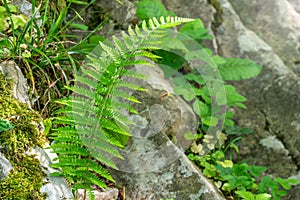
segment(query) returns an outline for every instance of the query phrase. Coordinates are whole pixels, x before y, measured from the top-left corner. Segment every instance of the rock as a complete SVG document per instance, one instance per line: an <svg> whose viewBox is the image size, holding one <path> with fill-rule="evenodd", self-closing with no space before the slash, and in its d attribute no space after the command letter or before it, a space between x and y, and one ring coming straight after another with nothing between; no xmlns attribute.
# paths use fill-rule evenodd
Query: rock
<svg viewBox="0 0 300 200"><path fill-rule="evenodd" d="M245 26L249 29L253 31L269 45L271 46L278 55L283 61L285 65L292 69L295 73L300 74L300 41L299 43L300 35L300 13L297 13L292 5L286 0L276 0L278 1L268 0L262 1L256 0L252 1L242 0L229 0L231 3L235 11ZM300 3L298 0L298 6Z"/></svg>
<svg viewBox="0 0 300 200"><path fill-rule="evenodd" d="M223 12L223 23L215 32L219 49L223 56L228 57L233 57L248 58L253 60L264 67L261 73L257 78L234 83L240 93L248 98L247 106L248 110L237 110L236 114L239 121L239 125L254 128L254 133L244 138L239 145L241 157L250 160L255 164L268 166L268 172L276 176L287 177L297 174L300 164L300 134L299 130L300 116L300 81L298 76L286 66L274 50L253 32L247 29L242 23L229 2L225 0L220 0ZM266 141L270 141L271 138L274 144L279 144L277 140L281 140L280 147L275 149L273 145L266 145ZM300 188L298 185L298 189L295 189L299 195Z"/></svg>
<svg viewBox="0 0 300 200"><path fill-rule="evenodd" d="M298 0L288 0L288 1L294 8L299 14L300 12L300 1Z"/></svg>
<svg viewBox="0 0 300 200"><path fill-rule="evenodd" d="M178 0L174 1L162 0L162 2L167 9L172 11L177 15L181 17L194 18L200 18L203 22L211 35L214 36L214 34L212 30L212 28L214 21L214 15L216 14L216 10L209 4L207 0L195 0L191 1L187 4L185 0ZM216 40L214 39L209 41L204 41L204 44L209 48L215 53L217 53L218 52L217 47Z"/></svg>
<svg viewBox="0 0 300 200"><path fill-rule="evenodd" d="M185 142L184 133L189 132L195 133L196 129L196 118L190 107L179 97L174 95L172 84L165 79L162 70L158 67L141 66L139 65L134 68L137 72L148 75L146 80L138 83L148 91L146 92L134 92L131 94L143 103L133 105L139 114L126 114L136 125L131 127L130 132L132 135L124 151L121 152L125 160L114 160L120 171L112 170L112 174L117 184L125 187L126 194L126 198L134 200L137 199L158 199L162 198L187 199L211 199L215 200L224 198L220 193L194 166L187 158L182 150L186 148L190 145L190 141ZM166 135L173 135L172 140L177 142L177 147ZM161 99L162 93L169 93L172 94Z"/></svg>
<svg viewBox="0 0 300 200"><path fill-rule="evenodd" d="M134 20L138 19L136 17L136 9L134 5L134 4L127 0L122 0L122 4L121 4L117 1L106 0L102 0L100 1L96 1L95 4L96 2L95 6L99 6L100 7L104 10L106 15L110 15L116 22L118 24L124 28L127 29L129 25L133 25L134 21Z"/></svg>
<svg viewBox="0 0 300 200"><path fill-rule="evenodd" d="M96 190L93 191L93 192L95 196L95 200L116 200L118 199L119 191L117 188L107 188L104 192L100 192ZM79 189L78 192L78 200L89 200L89 198L84 199L84 191L83 189Z"/></svg>
<svg viewBox="0 0 300 200"><path fill-rule="evenodd" d="M14 81L14 85L13 94L15 98L24 103L26 103L31 109L31 104L29 98L27 94L28 88L27 82L22 73L20 69L14 61L6 61L0 63L0 73L2 73L7 76L6 77L11 79Z"/></svg>
<svg viewBox="0 0 300 200"><path fill-rule="evenodd" d="M66 182L64 178L60 177L53 177L49 175L50 173L56 171L50 167L51 162L52 163L51 159L53 159L55 155L50 153L49 149L44 150L38 147L36 149L32 150L31 154L37 154L37 159L41 162L41 166L44 171L47 175L43 181L49 182L43 186L40 191L48 194L48 200L58 200L62 198L68 199L72 199L73 197L72 193ZM19 67L12 61L8 61L0 63L0 72L6 75L7 77L12 79L14 83L14 97L20 101L26 103L30 106L31 105L27 93L28 87L25 79ZM0 159L2 167L2 170L7 177L8 171L13 167L9 163L5 162L6 159L1 155ZM44 128L42 124L36 124L37 128L42 132Z"/></svg>
<svg viewBox="0 0 300 200"><path fill-rule="evenodd" d="M247 106L247 110L236 110L237 119L240 126L248 127L254 129L254 133L244 138L239 145L241 157L258 165L263 165L268 167L268 173L281 177L289 177L298 173L300 166L300 131L300 82L299 78L295 73L299 68L296 61L299 60L299 13L295 12L288 2L282 0L278 1L245 1L230 0L237 9L237 14L229 2L225 0L220 0L223 23L213 31L217 41L217 51L221 56L228 57L236 57L252 59L263 66L263 70L259 77L249 80L233 83L239 92L248 98ZM206 20L212 16L210 6L205 3L201 4L201 0L194 1L189 4L183 3L183 0L169 1L163 1L167 8L171 9L180 16L204 19L205 26L210 28L215 19ZM291 190L286 198L294 197L290 199L300 199L300 188L298 185ZM299 0L289 0L292 6L299 11ZM260 37L258 30L265 32ZM248 28L244 27L244 22Z"/></svg>
<svg viewBox="0 0 300 200"><path fill-rule="evenodd" d="M12 166L8 160L0 153L0 181L6 177L7 177L9 172L12 168Z"/></svg>
<svg viewBox="0 0 300 200"><path fill-rule="evenodd" d="M50 173L57 172L58 170L52 168L49 166L53 163L52 161L56 156L57 158L56 154L50 152L53 150L47 149L50 146L48 145L44 147L45 149L40 148L38 147L34 149L29 153L32 154L36 154L36 158L40 161L42 169L46 173L47 177L44 177L44 181L47 183L39 190L43 193L45 193L48 195L47 200L57 200L64 199L68 200L69 199L73 199L73 194L66 181L63 177L55 177L50 175Z"/></svg>

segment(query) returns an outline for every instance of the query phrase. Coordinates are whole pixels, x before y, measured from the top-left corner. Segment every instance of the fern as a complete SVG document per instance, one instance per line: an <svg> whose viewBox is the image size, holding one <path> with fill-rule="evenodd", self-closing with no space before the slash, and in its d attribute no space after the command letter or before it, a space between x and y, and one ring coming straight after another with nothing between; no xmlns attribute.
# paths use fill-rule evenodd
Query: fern
<svg viewBox="0 0 300 200"><path fill-rule="evenodd" d="M54 141L51 147L55 153L58 153L57 163L53 164L53 167L62 169L62 172L53 175L62 175L72 183L75 190L82 188L86 190L91 199L93 200L92 185L96 185L102 188L107 188L103 178L110 181L114 180L104 166L118 169L112 158L123 159L117 148L124 148L130 134L128 126L131 122L118 111L124 109L134 113L137 113L129 104L128 102L141 103L128 93L124 92L124 88L132 90L146 91L139 86L132 83L121 80L127 76L142 79L146 77L135 72L130 72L126 73L128 66L136 64L151 65L149 59L157 59L158 57L147 50L160 49L160 45L162 41L157 39L167 35L164 29L192 21L192 19L181 18L177 17L161 17L159 22L155 17L147 22L143 21L141 31L137 26L133 30L130 26L127 33L123 33L121 39L113 37L112 42L100 43L100 48L88 57L88 61L82 69L76 74L74 86L66 88L73 92L73 95L67 98L59 100L58 103L63 104L63 108L57 111L55 121L60 127L55 129L52 135Z"/></svg>

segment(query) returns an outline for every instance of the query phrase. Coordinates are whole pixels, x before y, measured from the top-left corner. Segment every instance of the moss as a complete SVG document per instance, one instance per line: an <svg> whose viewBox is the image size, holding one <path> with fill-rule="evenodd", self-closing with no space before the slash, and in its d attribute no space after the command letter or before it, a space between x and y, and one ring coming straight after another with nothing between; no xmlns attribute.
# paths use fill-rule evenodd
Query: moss
<svg viewBox="0 0 300 200"><path fill-rule="evenodd" d="M40 200L45 199L46 195L41 194L39 191L42 186L43 182L42 178L43 174L42 170L40 166L40 162L32 155L26 155L17 163L11 163L14 169L10 171L9 175L4 180L0 182L0 199L7 199L30 200L28 199L36 200Z"/></svg>
<svg viewBox="0 0 300 200"><path fill-rule="evenodd" d="M45 199L45 195L41 194L39 191L43 183L42 179L43 173L38 160L32 155L26 155L25 152L37 146L42 146L46 140L42 132L39 131L36 126L42 119L36 111L30 110L26 104L20 102L14 98L12 94L13 82L10 80L5 79L4 75L0 74L0 117L9 121L15 127L11 130L1 132L0 137L1 151L11 163L14 169L10 171L9 176L0 182L0 199Z"/></svg>
<svg viewBox="0 0 300 200"><path fill-rule="evenodd" d="M223 23L223 19L222 14L223 16L223 11L220 4L219 0L208 0L209 4L215 8L216 12L214 16L214 21L212 25L212 27L214 30L218 27Z"/></svg>

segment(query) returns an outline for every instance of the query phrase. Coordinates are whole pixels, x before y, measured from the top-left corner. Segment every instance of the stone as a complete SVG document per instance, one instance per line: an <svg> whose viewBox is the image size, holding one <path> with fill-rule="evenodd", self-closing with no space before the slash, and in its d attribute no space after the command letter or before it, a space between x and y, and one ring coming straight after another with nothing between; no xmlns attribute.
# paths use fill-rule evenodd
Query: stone
<svg viewBox="0 0 300 200"><path fill-rule="evenodd" d="M162 198L187 199L212 199L216 200L224 198L211 182L209 182L193 164L188 159L185 155L183 150L189 146L191 141L187 141L184 137L184 133L189 132L195 133L196 129L197 119L190 107L179 97L174 94L172 84L165 78L162 70L157 66L154 67L135 65L134 70L149 77L145 80L138 83L148 91L142 92L130 91L142 104L133 104L133 107L137 110L139 114L135 114L123 113L136 124L130 127L131 137L125 149L121 153L125 160L113 159L119 170L111 170L111 174L116 181L116 184L125 187L126 194L126 198L131 199L158 199ZM162 98L161 95L165 93L172 94Z"/></svg>
<svg viewBox="0 0 300 200"><path fill-rule="evenodd" d="M255 1L219 0L220 6L222 13L222 23L213 30L216 41L218 54L225 57L235 57L252 59L264 67L261 73L257 78L236 82L232 82L240 93L248 98L247 104L247 110L235 109L238 125L245 127L253 128L254 132L240 141L239 145L241 158L249 161L255 164L269 167L268 173L272 175L287 178L292 176L298 174L300 167L300 156L299 152L300 144L300 109L300 81L297 75L299 69L297 60L299 60L299 12L299 0L288 0L290 4L286 1L282 0L278 1ZM201 18L207 28L211 29L214 22L212 12L215 13L209 5L201 0L194 1L188 4L184 3L183 0L170 1L162 0L167 8L173 11L182 17ZM300 186L296 186L289 193L286 199L300 199ZM258 30L264 31L261 36Z"/></svg>
<svg viewBox="0 0 300 200"><path fill-rule="evenodd" d="M178 0L174 1L162 0L162 2L166 8L167 9L173 11L177 16L191 18L200 18L203 22L211 35L214 36L214 32L212 30L213 25L214 21L214 15L216 14L216 10L209 4L207 0L196 0L190 1L187 4L185 0ZM208 40L204 41L204 45L209 48L215 53L216 53L218 52L217 48L217 44L215 39L213 39L208 41Z"/></svg>
<svg viewBox="0 0 300 200"><path fill-rule="evenodd" d="M285 65L292 69L296 74L300 74L300 44L299 40L300 36L300 15L288 1L289 0L276 0L278 1L268 0L262 1L256 0L252 1L242 0L229 0L238 16L246 27L254 32L270 46L271 46L280 58L281 58ZM295 1L292 3L296 3ZM299 6L299 0L298 3Z"/></svg>
<svg viewBox="0 0 300 200"><path fill-rule="evenodd" d="M24 103L26 103L31 109L31 103L27 94L28 88L27 81L23 75L20 69L14 61L5 61L0 63L0 73L4 74L6 77L13 80L14 84L13 94L15 98Z"/></svg>
<svg viewBox="0 0 300 200"><path fill-rule="evenodd" d="M44 149L37 147L30 152L30 154L35 154L37 159L40 161L43 171L47 176L43 178L45 183L40 190L42 193L46 193L48 196L47 195L47 200L55 200L64 199L69 200L73 199L73 194L66 181L63 177L58 177L52 176L49 174L55 172L59 171L56 169L52 169L50 165L54 162L52 161L56 156L57 158L56 154L52 153L51 154L52 149L48 149L49 145L45 144Z"/></svg>
<svg viewBox="0 0 300 200"><path fill-rule="evenodd" d="M11 163L4 157L2 153L0 153L0 181L7 177L10 170L13 169Z"/></svg>
<svg viewBox="0 0 300 200"><path fill-rule="evenodd" d="M219 49L223 56L228 57L250 58L263 66L263 70L258 77L233 83L241 94L248 98L247 104L248 110L237 109L236 112L239 126L254 128L254 133L242 139L239 145L242 158L249 160L253 163L259 165L263 165L268 167L268 173L285 178L297 174L300 164L300 134L299 130L300 116L300 79L294 72L285 65L281 58L274 49L253 32L245 27L229 2L225 0L220 0L223 12L223 23L215 32ZM278 149L265 144L272 139L276 144L280 144ZM296 191L299 195L300 188L298 185L295 190L288 193L291 194Z"/></svg>
<svg viewBox="0 0 300 200"><path fill-rule="evenodd" d="M100 192L96 190L93 190L93 192L95 196L95 200L116 200L118 199L119 191L117 188L106 188L104 192ZM78 200L90 200L90 198L86 197L88 198L84 199L84 191L83 189L79 189L78 192Z"/></svg>
<svg viewBox="0 0 300 200"><path fill-rule="evenodd" d="M294 8L299 14L300 12L300 1L298 0L288 0L288 1Z"/></svg>
<svg viewBox="0 0 300 200"><path fill-rule="evenodd" d="M62 198L68 199L72 199L73 195L71 190L68 186L64 178L60 177L53 177L49 175L50 173L56 171L50 167L51 161L55 156L55 154L51 154L49 149L42 149L38 147L27 153L37 154L37 159L41 162L41 166L43 170L48 176L43 179L48 184L43 185L40 191L48 194L48 200L58 200ZM27 92L28 88L26 80L23 75L20 69L14 61L7 61L0 63L0 73L4 74L9 78L13 80L14 84L13 94L15 98L24 103L27 103L31 109L31 104L28 97ZM1 154L0 160L2 171L6 177L8 172L8 171L13 168ZM44 129L43 124L36 124L37 128L41 131Z"/></svg>

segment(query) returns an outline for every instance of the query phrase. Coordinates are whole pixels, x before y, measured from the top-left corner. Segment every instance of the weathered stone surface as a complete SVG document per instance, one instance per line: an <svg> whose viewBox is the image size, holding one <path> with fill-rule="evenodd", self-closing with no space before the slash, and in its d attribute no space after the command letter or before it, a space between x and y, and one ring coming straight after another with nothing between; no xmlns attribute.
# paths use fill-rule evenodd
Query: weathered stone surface
<svg viewBox="0 0 300 200"><path fill-rule="evenodd" d="M300 35L300 14L295 11L295 10L287 0L275 0L277 1L269 0L262 1L256 0L251 1L245 0L229 0L234 8L234 9L245 26L254 32L267 43L270 45L283 61L285 65L291 68L295 73L300 74L300 41L299 43Z"/></svg>
<svg viewBox="0 0 300 200"><path fill-rule="evenodd" d="M50 176L50 173L56 172L57 170L50 167L50 166L53 162L52 161L56 156L56 154L50 152L53 150L48 149L42 149L38 147L36 148L29 153L33 154L37 154L36 158L40 161L42 169L47 175L47 177L44 177L44 181L48 183L44 185L43 185L41 189L39 190L43 193L45 193L48 195L47 200L55 200L64 199L68 200L69 199L73 199L73 195L71 190L68 186L67 182L66 181L63 177L58 177ZM45 148L49 147L45 146Z"/></svg>
<svg viewBox="0 0 300 200"><path fill-rule="evenodd" d="M6 61L1 63L0 64L0 73L2 73L7 76L6 77L11 79L14 81L14 85L13 94L15 98L24 103L26 103L31 109L31 104L29 98L27 94L28 88L27 82L22 73L20 69L14 61Z"/></svg>
<svg viewBox="0 0 300 200"><path fill-rule="evenodd" d="M260 165L264 165L269 167L269 172L277 176L286 177L296 174L300 164L300 134L299 130L300 116L300 82L299 77L286 67L280 58L270 46L263 41L253 32L245 28L234 11L229 2L225 0L220 0L224 15L223 17L224 21L222 25L217 29L216 34L220 52L226 57L234 57L249 58L256 61L259 64L263 66L263 70L257 78L240 82L235 84L239 91L248 98L247 106L248 110L236 110L240 125L254 128L254 133L245 138L240 145L241 148L240 153L246 159ZM278 142L275 138L283 142L278 146L286 148L274 148ZM266 141L273 142L273 145L266 145ZM300 194L300 189L298 186L297 193Z"/></svg>
<svg viewBox="0 0 300 200"><path fill-rule="evenodd" d="M184 0L178 0L174 1L162 0L162 2L167 9L172 11L177 15L181 17L194 18L200 18L204 23L212 36L214 36L214 34L212 30L212 25L214 21L214 15L216 14L216 10L209 4L207 0L197 0L189 1L188 3ZM204 41L204 44L216 53L217 53L217 45L215 39L208 41Z"/></svg>
<svg viewBox="0 0 300 200"><path fill-rule="evenodd" d="M0 181L6 177L7 177L7 176L9 172L12 168L12 166L8 160L0 153Z"/></svg>
<svg viewBox="0 0 300 200"><path fill-rule="evenodd" d="M107 188L104 192L100 192L96 190L93 191L93 192L95 196L95 200L117 200L118 198L119 192L117 188ZM89 198L84 199L84 191L83 189L79 189L78 192L78 200L89 200Z"/></svg>
<svg viewBox="0 0 300 200"><path fill-rule="evenodd" d="M288 0L288 1L294 8L299 14L300 12L300 1L298 0Z"/></svg>
<svg viewBox="0 0 300 200"><path fill-rule="evenodd" d="M263 70L259 77L250 80L234 83L238 90L249 99L247 103L248 110L237 110L236 113L239 125L253 128L254 132L241 141L240 146L240 152L243 158L256 164L261 165L268 166L269 173L282 177L289 177L298 173L300 165L300 113L300 83L299 78L294 72L289 69L297 70L297 58L299 61L299 33L298 29L299 19L298 15L288 3L284 1L239 1L231 0L239 10L240 17L237 15L229 2L225 0L220 0L221 8L223 12L223 24L214 31L218 46L217 49L219 54L225 57L232 57L249 58L263 66ZM206 3L200 4L201 0L194 1L188 4L183 3L182 0L176 1L163 1L168 8L173 10L181 16L187 16L193 18L200 17L209 29L214 20L206 20L209 13L204 14L206 10L210 9ZM286 199L300 199L300 188L298 185L290 192ZM295 9L300 5L299 0L289 0ZM251 31L245 27L240 18L247 26L250 25L255 32ZM261 35L256 30L264 31L265 35ZM266 8L267 3L271 5ZM285 63L292 66L287 67ZM260 38L263 36L265 41Z"/></svg>
<svg viewBox="0 0 300 200"><path fill-rule="evenodd" d="M113 17L113 19L117 21L118 24L126 28L134 23L133 20L136 19L136 9L134 5L130 1L126 0L122 1L122 4L116 1L106 0L100 0L102 1L97 1L95 5L99 6L100 7L105 10L105 13Z"/></svg>
<svg viewBox="0 0 300 200"><path fill-rule="evenodd" d="M142 104L134 105L139 114L126 115L137 125L131 126L131 132L132 136L124 151L121 152L125 160L115 160L120 171L111 171L117 183L125 187L126 194L126 198L134 200L139 199L158 199L162 198L187 199L224 199L217 189L199 172L187 158L181 148L186 148L190 143L190 141L185 142L184 133L189 132L195 133L196 129L196 118L190 107L179 97L175 96L173 90L172 85L164 78L162 70L158 67L140 66L135 66L135 70L140 73L148 75L148 79L138 84L147 89L147 92L133 92L133 94ZM177 147L167 136L173 135L172 140L177 142ZM173 94L162 98L161 95L165 93Z"/></svg>

